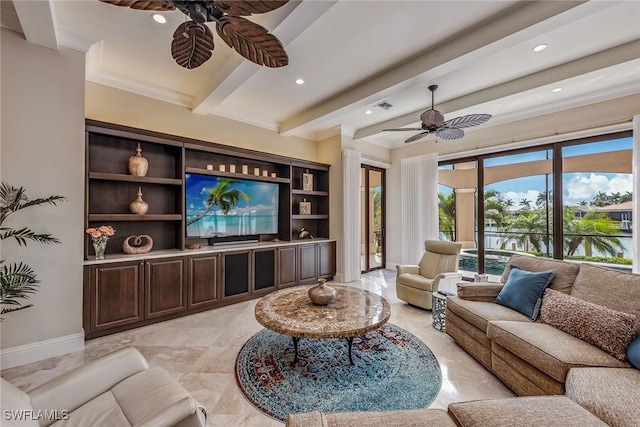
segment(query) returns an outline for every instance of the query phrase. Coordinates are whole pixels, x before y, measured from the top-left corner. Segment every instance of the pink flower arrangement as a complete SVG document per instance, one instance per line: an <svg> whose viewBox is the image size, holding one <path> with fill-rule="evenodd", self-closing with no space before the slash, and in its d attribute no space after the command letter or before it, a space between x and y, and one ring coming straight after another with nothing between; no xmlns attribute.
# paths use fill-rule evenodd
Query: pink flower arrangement
<svg viewBox="0 0 640 427"><path fill-rule="evenodd" d="M94 228L88 228L84 231L90 235L94 242L100 242L108 240L108 238L115 234L115 230L112 226L108 225L104 225Z"/></svg>

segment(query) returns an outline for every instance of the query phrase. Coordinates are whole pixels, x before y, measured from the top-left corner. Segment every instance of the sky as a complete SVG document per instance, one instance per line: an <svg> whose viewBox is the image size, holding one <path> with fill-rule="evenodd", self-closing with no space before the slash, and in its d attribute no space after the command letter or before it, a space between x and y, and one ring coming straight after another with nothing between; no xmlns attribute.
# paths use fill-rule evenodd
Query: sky
<svg viewBox="0 0 640 427"><path fill-rule="evenodd" d="M580 173L565 173L563 177L563 197L565 205L576 205L583 201L590 202L599 191L608 194L618 192L622 194L633 189L633 174L606 173L600 172L582 172ZM485 188L490 189L495 189L503 194L505 198L513 200L513 209L518 209L522 200L528 200L534 203L540 193L545 192L545 175L539 175L508 180L491 184ZM632 138L624 138L594 143L571 146L563 148L563 157L613 151L632 149ZM494 166L513 163L519 163L544 159L551 153L543 150L536 152L485 159L485 166ZM449 194L450 189L446 189L441 186L439 190ZM552 186L551 177L549 176L548 189Z"/></svg>

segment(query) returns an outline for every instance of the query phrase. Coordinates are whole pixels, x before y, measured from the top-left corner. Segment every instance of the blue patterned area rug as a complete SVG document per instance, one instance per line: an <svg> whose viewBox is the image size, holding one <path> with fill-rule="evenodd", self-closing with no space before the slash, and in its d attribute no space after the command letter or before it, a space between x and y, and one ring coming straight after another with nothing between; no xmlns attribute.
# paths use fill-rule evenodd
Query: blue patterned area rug
<svg viewBox="0 0 640 427"><path fill-rule="evenodd" d="M238 386L252 404L267 415L283 421L288 414L321 410L326 412L375 411L424 408L431 404L440 390L442 377L438 362L428 347L414 335L394 325L388 323L380 329L355 338L353 342L353 354L354 366L350 364L348 356L348 344L346 339L301 339L299 343L299 356L296 365L292 366L294 355L292 338L266 329L259 332L247 341L237 356L235 371Z"/></svg>

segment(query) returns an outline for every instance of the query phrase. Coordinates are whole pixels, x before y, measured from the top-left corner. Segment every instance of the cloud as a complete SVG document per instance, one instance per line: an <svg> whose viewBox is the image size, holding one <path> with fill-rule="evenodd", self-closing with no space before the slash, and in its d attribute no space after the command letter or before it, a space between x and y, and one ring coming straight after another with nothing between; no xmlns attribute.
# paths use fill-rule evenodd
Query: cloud
<svg viewBox="0 0 640 427"><path fill-rule="evenodd" d="M564 203L568 205L576 205L581 201L591 202L596 195L600 192L608 194L617 192L622 194L633 191L633 179L631 174L623 174L573 173L568 175L569 179L564 181Z"/></svg>

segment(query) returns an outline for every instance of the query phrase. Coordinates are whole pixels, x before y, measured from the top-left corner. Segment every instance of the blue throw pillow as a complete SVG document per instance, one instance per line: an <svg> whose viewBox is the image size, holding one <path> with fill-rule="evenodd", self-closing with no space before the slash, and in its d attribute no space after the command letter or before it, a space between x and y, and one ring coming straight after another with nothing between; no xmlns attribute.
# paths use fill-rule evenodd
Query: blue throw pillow
<svg viewBox="0 0 640 427"><path fill-rule="evenodd" d="M627 350L627 357L630 363L637 368L640 369L640 335L637 335L628 347Z"/></svg>
<svg viewBox="0 0 640 427"><path fill-rule="evenodd" d="M535 321L538 316L539 310L543 293L555 275L555 271L531 272L512 266L507 280L504 286L494 302L517 311L527 316L530 319Z"/></svg>

